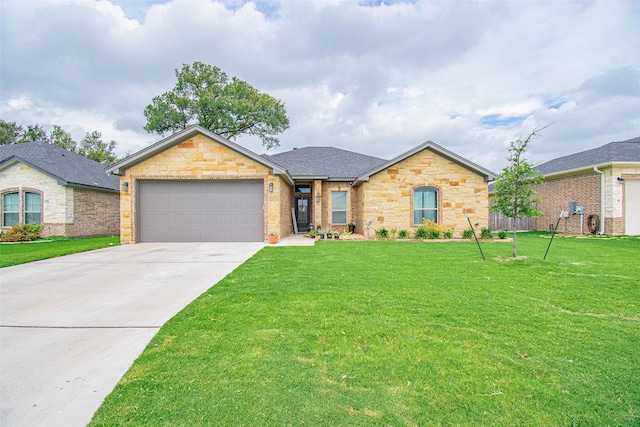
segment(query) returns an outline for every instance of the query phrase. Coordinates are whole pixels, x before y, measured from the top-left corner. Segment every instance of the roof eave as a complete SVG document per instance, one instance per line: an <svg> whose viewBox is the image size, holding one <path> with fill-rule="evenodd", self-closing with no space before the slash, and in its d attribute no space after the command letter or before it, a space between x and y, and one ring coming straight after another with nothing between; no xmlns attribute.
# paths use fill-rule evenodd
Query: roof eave
<svg viewBox="0 0 640 427"><path fill-rule="evenodd" d="M370 177L418 153L424 150L429 149L444 157L461 165L484 177L485 182L488 182L496 178L496 174L436 144L431 141L428 141L420 145L360 175L354 180L353 185L356 186L361 184L361 183L369 181Z"/></svg>
<svg viewBox="0 0 640 427"><path fill-rule="evenodd" d="M579 173L592 172L594 167L601 168L617 167L626 166L636 166L640 165L640 162L628 161L610 161L612 162L607 162L589 165L584 166L576 168L548 173L544 173L540 172L544 177L556 177L574 175Z"/></svg>
<svg viewBox="0 0 640 427"><path fill-rule="evenodd" d="M274 162L259 155L199 125L193 125L155 143L126 158L106 169L107 172L115 175L123 175L127 169L153 157L160 152L187 140L198 134L201 134L225 146L230 149L251 159L271 169L274 175L282 175L289 184L293 185L293 179L287 170Z"/></svg>

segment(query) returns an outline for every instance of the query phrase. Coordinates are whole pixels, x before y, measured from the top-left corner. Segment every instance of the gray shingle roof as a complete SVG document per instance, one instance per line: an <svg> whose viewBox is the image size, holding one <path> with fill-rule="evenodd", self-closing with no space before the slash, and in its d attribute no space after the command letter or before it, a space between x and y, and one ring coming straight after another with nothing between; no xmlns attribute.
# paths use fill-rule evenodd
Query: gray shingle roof
<svg viewBox="0 0 640 427"><path fill-rule="evenodd" d="M109 191L119 192L119 177L107 174L104 165L75 153L71 152L60 147L42 142L31 142L27 143L0 146L0 168L15 161L19 161L32 167L54 178L62 185L86 187Z"/></svg>
<svg viewBox="0 0 640 427"><path fill-rule="evenodd" d="M386 162L386 160L332 147L305 147L278 154L262 156L287 169L295 179L310 177L347 180L353 180L361 174Z"/></svg>
<svg viewBox="0 0 640 427"><path fill-rule="evenodd" d="M590 167L613 162L640 162L640 136L626 141L612 142L597 148L557 158L541 164L534 168L544 175L566 171Z"/></svg>

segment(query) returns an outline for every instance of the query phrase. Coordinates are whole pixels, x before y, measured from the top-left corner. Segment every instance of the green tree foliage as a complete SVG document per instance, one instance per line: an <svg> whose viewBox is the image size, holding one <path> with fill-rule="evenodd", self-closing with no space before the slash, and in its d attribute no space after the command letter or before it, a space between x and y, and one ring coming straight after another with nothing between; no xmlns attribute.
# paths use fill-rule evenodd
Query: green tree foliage
<svg viewBox="0 0 640 427"><path fill-rule="evenodd" d="M0 145L9 145L17 143L18 140L23 131L23 128L15 122L8 122L0 119Z"/></svg>
<svg viewBox="0 0 640 427"><path fill-rule="evenodd" d="M71 137L72 136L58 125L54 125L52 130L49 135L49 143L56 145L73 152L76 152L77 148L77 142Z"/></svg>
<svg viewBox="0 0 640 427"><path fill-rule="evenodd" d="M22 143L36 141L40 141L44 142L49 143L49 139L47 134L43 127L38 124L33 125L28 125L26 129L22 132L17 142L18 143Z"/></svg>
<svg viewBox="0 0 640 427"><path fill-rule="evenodd" d="M517 257L516 230L516 223L518 218L540 216L541 212L536 209L535 204L540 200L534 197L535 193L531 185L542 183L543 178L524 157L528 145L534 136L538 136L539 130L535 130L524 140L520 139L510 142L508 159L509 163L496 178L494 190L494 196L490 209L495 212L500 212L507 217L512 219L513 245L512 253L513 257Z"/></svg>
<svg viewBox="0 0 640 427"><path fill-rule="evenodd" d="M175 70L177 82L173 90L153 98L152 103L145 108L144 114L147 119L145 130L162 135L179 131L193 124L198 124L223 137L233 139L241 134L257 135L267 149L279 146L279 139L275 136L289 127L289 122L283 102L259 91L247 83L235 77L229 78L220 68L194 61L192 66L184 64L181 70Z"/></svg>
<svg viewBox="0 0 640 427"><path fill-rule="evenodd" d="M14 122L8 122L0 119L0 145L8 145L38 141L59 146L67 150L77 153L108 166L119 160L115 152L117 145L115 141L103 142L101 133L97 131L87 133L79 145L72 137L70 133L66 131L58 125L53 125L53 129L47 134L43 127L38 124L32 125L27 125L26 129Z"/></svg>
<svg viewBox="0 0 640 427"><path fill-rule="evenodd" d="M101 133L97 131L93 131L92 133L86 133L78 148L78 153L88 158L108 166L114 164L118 159L115 152L117 144L114 140L107 142L103 141Z"/></svg>

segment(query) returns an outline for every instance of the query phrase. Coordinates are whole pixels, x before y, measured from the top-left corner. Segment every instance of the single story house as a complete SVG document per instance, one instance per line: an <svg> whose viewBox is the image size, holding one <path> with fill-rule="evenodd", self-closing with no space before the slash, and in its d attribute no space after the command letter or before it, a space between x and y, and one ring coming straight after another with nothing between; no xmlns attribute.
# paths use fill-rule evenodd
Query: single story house
<svg viewBox="0 0 640 427"><path fill-rule="evenodd" d="M119 179L106 173L104 165L60 147L42 142L26 143L0 146L0 191L1 231L8 231L11 226L31 223L44 225L43 236L60 235L71 237L118 234L119 230Z"/></svg>
<svg viewBox="0 0 640 427"><path fill-rule="evenodd" d="M640 136L626 141L612 142L597 148L561 157L536 166L536 170L544 175L544 182L535 188L537 196L541 200L537 207L544 215L536 219L536 229L548 230L550 224L556 225L561 213L566 212L567 217L560 219L559 230L574 233L587 233L640 235ZM583 208L581 216L578 209L570 209L574 201L576 206Z"/></svg>
<svg viewBox="0 0 640 427"><path fill-rule="evenodd" d="M107 171L121 177L121 243L164 241L265 241L271 233L282 237L317 226L341 232L346 231L349 223L356 222L356 232L364 235L366 222L371 221L370 231L380 228L414 230L424 218L431 219L460 235L468 226L465 211L475 222L487 226L488 181L494 179L495 174L431 142L427 142L391 160L386 160L331 147L308 147L272 155L259 155L202 127L194 125L160 141L113 165Z"/></svg>

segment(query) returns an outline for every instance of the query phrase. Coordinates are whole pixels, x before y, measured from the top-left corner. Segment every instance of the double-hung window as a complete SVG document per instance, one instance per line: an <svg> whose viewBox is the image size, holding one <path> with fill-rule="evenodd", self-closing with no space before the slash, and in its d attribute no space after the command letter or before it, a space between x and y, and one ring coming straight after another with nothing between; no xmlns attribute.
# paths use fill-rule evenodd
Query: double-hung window
<svg viewBox="0 0 640 427"><path fill-rule="evenodd" d="M413 200L414 204L413 211L414 218L413 221L415 225L422 224L422 220L430 220L436 223L438 222L438 192L435 188L427 187L421 187L414 190L414 196Z"/></svg>
<svg viewBox="0 0 640 427"><path fill-rule="evenodd" d="M42 197L40 193L31 192L26 192L22 193L16 192L6 193L2 195L2 226L5 227L22 224L41 224L42 220Z"/></svg>
<svg viewBox="0 0 640 427"><path fill-rule="evenodd" d="M15 192L16 193L7 193L2 196L2 203L3 209L2 226L8 227L19 224L19 193Z"/></svg>
<svg viewBox="0 0 640 427"><path fill-rule="evenodd" d="M24 212L24 224L41 224L41 195L37 193L27 192L25 193Z"/></svg>
<svg viewBox="0 0 640 427"><path fill-rule="evenodd" d="M347 224L347 192L341 191L335 191L331 193L332 195L331 210L332 208L332 224Z"/></svg>

